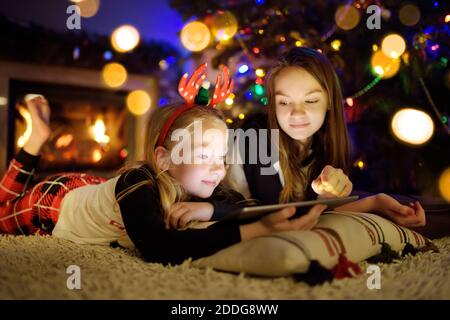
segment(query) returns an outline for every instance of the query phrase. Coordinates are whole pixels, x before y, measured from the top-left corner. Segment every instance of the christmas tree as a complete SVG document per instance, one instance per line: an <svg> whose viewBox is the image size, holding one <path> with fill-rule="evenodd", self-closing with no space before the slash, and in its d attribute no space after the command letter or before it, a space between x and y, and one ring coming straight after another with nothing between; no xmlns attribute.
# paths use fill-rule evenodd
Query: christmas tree
<svg viewBox="0 0 450 320"><path fill-rule="evenodd" d="M443 1L378 1L362 0L348 1L326 0L313 1L285 0L250 0L194 1L172 0L171 4L187 22L180 34L182 43L200 60L204 54L213 55L212 62L216 68L223 64L230 66L236 80L235 92L222 107L228 118L227 123L238 128L253 113L264 113L268 102L264 88L264 77L276 58L283 52L295 46L306 46L321 50L332 62L340 79L344 95L344 109L353 145L352 159L354 166L351 174L356 188L366 191L417 194L438 196L444 193L438 188L449 184L442 181L444 171L450 164L450 132L447 120L449 110L447 94L450 86L450 72L448 67L450 22L448 4ZM434 124L434 132L430 140L421 144L405 143L391 132L391 120L396 112L407 107L425 112Z"/></svg>

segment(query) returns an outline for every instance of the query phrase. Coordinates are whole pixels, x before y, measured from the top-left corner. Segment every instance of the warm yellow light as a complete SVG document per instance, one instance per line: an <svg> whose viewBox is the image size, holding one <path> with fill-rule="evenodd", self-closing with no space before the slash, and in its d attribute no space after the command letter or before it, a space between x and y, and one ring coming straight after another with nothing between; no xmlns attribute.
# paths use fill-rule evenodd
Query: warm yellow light
<svg viewBox="0 0 450 320"><path fill-rule="evenodd" d="M256 76L261 78L265 76L265 73L263 69L259 68L255 71Z"/></svg>
<svg viewBox="0 0 450 320"><path fill-rule="evenodd" d="M363 169L365 165L363 161L360 160L357 162L357 166L361 169Z"/></svg>
<svg viewBox="0 0 450 320"><path fill-rule="evenodd" d="M359 12L354 6L350 5L341 5L337 10L335 14L335 19L336 25L340 28L344 30L350 30L356 27L358 24L360 20L360 14Z"/></svg>
<svg viewBox="0 0 450 320"><path fill-rule="evenodd" d="M245 115L241 113L238 115L238 118L242 120L243 119L245 118Z"/></svg>
<svg viewBox="0 0 450 320"><path fill-rule="evenodd" d="M430 116L426 113L422 111L415 109L410 108L406 108L397 112L392 118L391 127L395 136L401 140L408 143L416 145L422 144L426 142L430 139L433 134L434 130L434 124Z"/></svg>
<svg viewBox="0 0 450 320"><path fill-rule="evenodd" d="M226 105L230 106L233 105L234 101L232 98L228 97L225 101Z"/></svg>
<svg viewBox="0 0 450 320"><path fill-rule="evenodd" d="M450 168L446 168L442 173L439 178L438 187L439 185L439 190L442 196L446 201L450 202Z"/></svg>
<svg viewBox="0 0 450 320"><path fill-rule="evenodd" d="M404 40L400 35L396 34L391 34L387 36L386 36L382 41L381 47L383 52L387 57L396 58L397 58L403 54L406 48L406 44Z"/></svg>
<svg viewBox="0 0 450 320"><path fill-rule="evenodd" d="M22 136L18 138L17 145L21 149L26 143L28 141L31 134L32 128L31 115L27 109L21 106L19 108L19 114L24 118L26 125L26 129Z"/></svg>
<svg viewBox="0 0 450 320"><path fill-rule="evenodd" d="M102 158L102 154L100 150L96 149L95 149L92 154L92 158L93 162L99 162Z"/></svg>
<svg viewBox="0 0 450 320"><path fill-rule="evenodd" d="M233 123L233 120L229 118L227 120L226 118L226 123L231 124Z"/></svg>
<svg viewBox="0 0 450 320"><path fill-rule="evenodd" d="M218 11L212 18L211 31L215 38L220 41L226 41L232 38L235 34L237 32L238 26L237 20L233 14L229 11Z"/></svg>
<svg viewBox="0 0 450 320"><path fill-rule="evenodd" d="M349 107L352 107L354 104L354 100L350 97L346 99L346 102Z"/></svg>
<svg viewBox="0 0 450 320"><path fill-rule="evenodd" d="M130 25L122 25L114 30L111 36L111 43L114 49L119 52L126 52L131 50L135 48L138 44L140 40L140 36L138 30L134 27Z"/></svg>
<svg viewBox="0 0 450 320"><path fill-rule="evenodd" d="M447 14L445 18L445 23L446 23L450 22L450 14Z"/></svg>
<svg viewBox="0 0 450 320"><path fill-rule="evenodd" d="M151 98L149 94L145 91L143 90L134 90L128 94L126 101L128 110L133 114L138 116L141 115L145 114L150 108L151 104Z"/></svg>
<svg viewBox="0 0 450 320"><path fill-rule="evenodd" d="M78 8L79 6L80 11L80 15L85 18L89 18L94 16L98 11L100 6L100 0L85 0L81 1L76 1Z"/></svg>
<svg viewBox="0 0 450 320"><path fill-rule="evenodd" d="M202 50L206 48L210 42L210 32L207 26L203 23L198 21L194 21L189 23L184 26L181 32L180 38L182 43L185 48L191 51L197 52Z"/></svg>
<svg viewBox="0 0 450 320"><path fill-rule="evenodd" d="M390 58L384 55L382 51L376 51L372 56L371 61L371 65L376 75L380 76L384 79L390 78L396 75L400 67L400 59L396 59Z"/></svg>
<svg viewBox="0 0 450 320"><path fill-rule="evenodd" d="M337 39L335 41L334 39L331 43L331 47L334 49L332 50L339 51L341 46L341 41Z"/></svg>
<svg viewBox="0 0 450 320"><path fill-rule="evenodd" d="M56 149L57 148L62 148L66 147L70 145L74 139L73 135L69 133L61 135L56 141L55 144Z"/></svg>
<svg viewBox="0 0 450 320"><path fill-rule="evenodd" d="M375 53L378 49L378 45L374 44L372 45L372 49Z"/></svg>
<svg viewBox="0 0 450 320"><path fill-rule="evenodd" d="M303 45L303 42L301 40L297 40L295 43L296 46L299 47Z"/></svg>
<svg viewBox="0 0 450 320"><path fill-rule="evenodd" d="M127 78L127 72L125 68L125 67L118 63L112 62L114 63L109 63L104 66L102 72L102 76L104 83L110 87L115 88L122 86L125 82Z"/></svg>
<svg viewBox="0 0 450 320"><path fill-rule="evenodd" d="M104 122L101 117L98 117L95 122L93 126L91 128L91 134L94 140L99 143L104 144L106 144L110 142L110 137L104 133L106 133L106 127Z"/></svg>

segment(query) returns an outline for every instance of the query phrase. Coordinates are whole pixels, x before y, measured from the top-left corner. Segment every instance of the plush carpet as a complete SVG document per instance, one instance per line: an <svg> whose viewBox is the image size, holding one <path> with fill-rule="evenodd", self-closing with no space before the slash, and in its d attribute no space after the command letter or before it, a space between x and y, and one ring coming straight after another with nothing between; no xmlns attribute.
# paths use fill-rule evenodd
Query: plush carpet
<svg viewBox="0 0 450 320"><path fill-rule="evenodd" d="M217 272L210 269L199 269L192 267L188 261L179 266L168 267L142 261L136 251L99 246L78 245L65 240L53 238L49 236L16 236L0 235L0 299L450 299L450 237L433 240L441 253L428 252L406 257L391 264L380 264L381 272L381 289L368 290L366 283L370 274L364 274L356 278L343 279L311 287L304 283L295 282L292 278L263 278ZM80 289L68 290L67 281L74 273L66 271L70 265L80 266ZM368 264L364 263L360 265L366 270Z"/></svg>

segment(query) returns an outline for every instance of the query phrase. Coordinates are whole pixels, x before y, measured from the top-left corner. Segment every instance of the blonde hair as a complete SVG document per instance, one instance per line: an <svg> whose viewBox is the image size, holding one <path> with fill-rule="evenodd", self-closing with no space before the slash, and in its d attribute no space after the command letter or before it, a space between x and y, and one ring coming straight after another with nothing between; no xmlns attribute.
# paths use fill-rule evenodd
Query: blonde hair
<svg viewBox="0 0 450 320"><path fill-rule="evenodd" d="M145 160L126 165L117 172L120 174L128 174L132 168L138 168L149 178L129 187L118 194L117 200L119 201L140 187L145 185L152 186L156 185L159 191L161 204L166 224L168 224L169 212L170 207L175 203L181 201L185 201L188 197L182 185L175 180L166 170L160 170L157 165L155 151L158 138L163 126L167 120L177 108L181 107L182 103L174 104L159 108L153 112L148 122L146 131L145 154ZM227 128L222 116L219 111L213 108L206 106L195 105L191 108L183 112L175 121L171 127L164 141L163 146L170 152L176 142L171 141L172 132L177 129L190 129L195 121L201 121L210 127L221 127ZM147 164L151 172L141 165Z"/></svg>
<svg viewBox="0 0 450 320"><path fill-rule="evenodd" d="M277 64L268 74L267 87L269 103L268 114L268 121L270 129L280 129L279 140L280 164L285 180L285 184L279 198L280 203L302 200L306 198L313 198L315 194L311 187L312 179L319 175L324 166L328 164L341 169L347 174L349 170L350 145L343 112L342 94L338 78L330 61L318 51L310 48L298 47L290 50L279 59ZM323 125L314 135L314 160L306 173L303 172L301 162L308 155L299 153L300 142L292 139L280 127L277 120L275 109L275 81L280 71L288 67L297 67L302 68L311 74L320 84L327 94L329 110L327 111Z"/></svg>

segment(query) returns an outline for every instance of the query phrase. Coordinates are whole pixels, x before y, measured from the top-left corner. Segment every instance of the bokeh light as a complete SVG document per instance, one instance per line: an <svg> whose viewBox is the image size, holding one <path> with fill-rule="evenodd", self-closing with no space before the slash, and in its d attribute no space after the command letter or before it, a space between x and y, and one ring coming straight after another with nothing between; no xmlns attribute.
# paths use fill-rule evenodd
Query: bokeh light
<svg viewBox="0 0 450 320"><path fill-rule="evenodd" d="M384 79L390 78L396 75L399 70L400 66L400 59L396 59L390 58L384 55L382 51L378 51L373 54L371 60L371 65L375 74L380 76Z"/></svg>
<svg viewBox="0 0 450 320"><path fill-rule="evenodd" d="M352 107L354 105L354 101L353 99L349 97L349 98L346 99L346 102L349 107Z"/></svg>
<svg viewBox="0 0 450 320"><path fill-rule="evenodd" d="M407 26L413 26L417 24L419 22L421 15L420 9L415 5L413 4L407 4L403 6L402 6L399 11L399 19L401 23Z"/></svg>
<svg viewBox="0 0 450 320"><path fill-rule="evenodd" d="M246 64L242 64L242 65L238 67L238 71L241 75L242 74L246 73L249 69L249 68Z"/></svg>
<svg viewBox="0 0 450 320"><path fill-rule="evenodd" d="M354 162L354 166L360 168L358 169L363 170L365 167L366 166L363 160L358 160Z"/></svg>
<svg viewBox="0 0 450 320"><path fill-rule="evenodd" d="M260 78L265 76L265 73L263 69L259 68L255 70L255 73L257 77L261 77Z"/></svg>
<svg viewBox="0 0 450 320"><path fill-rule="evenodd" d="M446 201L450 202L450 168L446 168L442 173L439 178L438 184L439 188L439 190L442 196Z"/></svg>
<svg viewBox="0 0 450 320"><path fill-rule="evenodd" d="M134 27L130 25L122 25L114 30L111 36L111 43L114 49L119 52L126 52L131 50L135 48L138 44L140 40L140 36L138 30Z"/></svg>
<svg viewBox="0 0 450 320"><path fill-rule="evenodd" d="M98 149L94 149L92 153L92 161L95 163L99 162L102 158L102 154L101 150L97 148Z"/></svg>
<svg viewBox="0 0 450 320"><path fill-rule="evenodd" d="M397 58L403 54L406 48L406 44L404 38L397 34L391 34L387 36L382 40L382 50L385 55L392 58Z"/></svg>
<svg viewBox="0 0 450 320"><path fill-rule="evenodd" d="M256 84L254 87L255 94L258 95L263 95L265 91L263 86L259 84Z"/></svg>
<svg viewBox="0 0 450 320"><path fill-rule="evenodd" d="M118 63L114 62L113 63L109 63L105 65L102 71L102 76L104 83L110 87L115 88L119 87L123 85L127 79L127 72L124 66Z"/></svg>
<svg viewBox="0 0 450 320"><path fill-rule="evenodd" d="M222 41L227 41L231 39L237 31L238 27L237 19L235 17L231 12L227 11L217 11L212 18L211 32L217 40Z"/></svg>
<svg viewBox="0 0 450 320"><path fill-rule="evenodd" d="M341 41L337 39L335 41L334 39L331 43L331 47L332 47L334 51L339 51L341 46Z"/></svg>
<svg viewBox="0 0 450 320"><path fill-rule="evenodd" d="M232 98L228 97L225 101L226 105L230 106L233 105L234 101Z"/></svg>
<svg viewBox="0 0 450 320"><path fill-rule="evenodd" d="M94 16L98 11L100 7L100 0L85 0L81 1L77 1L76 4L79 7L80 11L80 15L85 18L89 18Z"/></svg>
<svg viewBox="0 0 450 320"><path fill-rule="evenodd" d="M189 23L184 26L181 32L180 38L182 43L184 47L190 51L198 52L206 48L210 42L211 38L209 28L203 23L198 21L194 21Z"/></svg>
<svg viewBox="0 0 450 320"><path fill-rule="evenodd" d="M433 134L434 130L434 124L430 116L426 113L422 111L416 109L410 108L405 108L397 112L392 118L391 127L394 134L400 140L410 144L418 145L422 144L426 142L430 139Z"/></svg>
<svg viewBox="0 0 450 320"><path fill-rule="evenodd" d="M124 148L120 150L119 154L121 158L127 158L129 153L128 154L128 150L125 148Z"/></svg>
<svg viewBox="0 0 450 320"><path fill-rule="evenodd" d="M145 91L143 90L134 90L128 94L126 101L128 110L133 114L138 116L141 115L145 114L150 108L151 104L151 98L149 94Z"/></svg>
<svg viewBox="0 0 450 320"><path fill-rule="evenodd" d="M341 5L337 10L335 14L335 19L336 25L340 28L344 30L350 30L356 27L358 24L360 20L360 14L359 12L354 6L350 5Z"/></svg>

